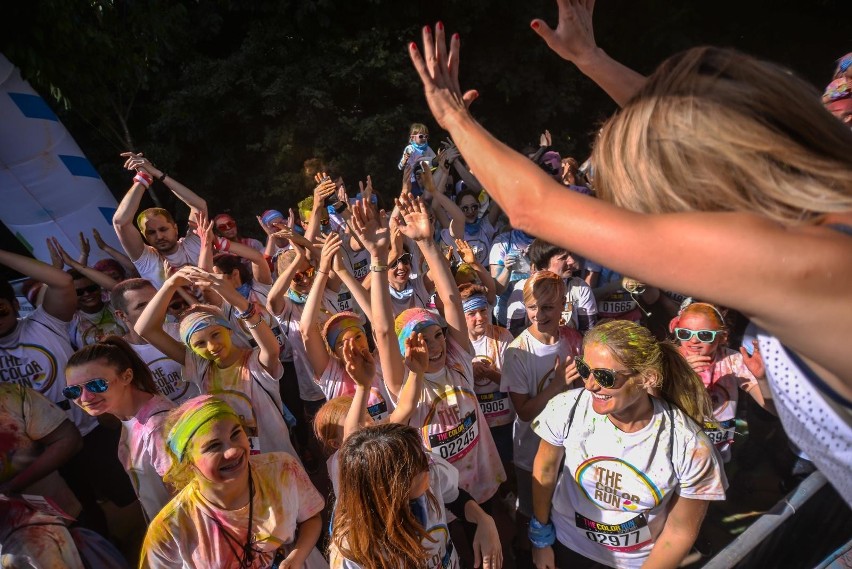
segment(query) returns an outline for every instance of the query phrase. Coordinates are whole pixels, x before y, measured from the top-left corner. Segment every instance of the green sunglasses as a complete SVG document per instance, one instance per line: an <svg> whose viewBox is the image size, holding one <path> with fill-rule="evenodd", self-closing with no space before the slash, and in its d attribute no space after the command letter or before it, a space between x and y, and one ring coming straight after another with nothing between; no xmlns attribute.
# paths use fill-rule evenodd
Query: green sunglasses
<svg viewBox="0 0 852 569"><path fill-rule="evenodd" d="M581 378L586 381L591 375L597 384L604 388L612 388L615 384L618 373L633 375L628 371L620 371L604 368L592 368L579 356L575 356L574 360L576 369Z"/></svg>
<svg viewBox="0 0 852 569"><path fill-rule="evenodd" d="M717 335L724 330L693 330L686 328L675 328L674 332L677 339L683 342L690 341L693 337L697 337L700 342L705 343L711 343L715 340Z"/></svg>

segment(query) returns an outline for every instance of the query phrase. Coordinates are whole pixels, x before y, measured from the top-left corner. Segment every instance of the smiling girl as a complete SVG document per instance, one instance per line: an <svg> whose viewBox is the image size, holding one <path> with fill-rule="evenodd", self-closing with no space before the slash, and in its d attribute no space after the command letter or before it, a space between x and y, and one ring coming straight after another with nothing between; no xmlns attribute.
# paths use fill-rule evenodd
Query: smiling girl
<svg viewBox="0 0 852 569"><path fill-rule="evenodd" d="M533 545L533 557L538 569L561 567L677 567L693 545L710 500L724 500L726 481L718 453L699 425L712 415L709 398L700 380L671 343L658 343L648 329L627 321L612 321L596 326L584 337L584 357L575 359L575 367L586 386L555 396L533 422L532 429L542 439L533 466L533 517L528 534Z"/></svg>
<svg viewBox="0 0 852 569"><path fill-rule="evenodd" d="M66 387L62 393L92 416L113 415L123 422L118 450L118 456L132 483L146 517L149 522L171 498L172 494L163 483L162 478L170 464L161 432L166 413L175 407L171 401L159 394L148 366L123 339L111 335L98 343L91 344L73 354L69 359L66 368Z"/></svg>
<svg viewBox="0 0 852 569"><path fill-rule="evenodd" d="M295 454L283 414L278 382L282 374L278 341L266 321L254 305L236 291L227 279L188 265L172 275L145 308L135 326L136 332L172 359L184 365L186 380L197 384L202 393L216 394L228 402L241 418L251 442L253 453L280 451ZM232 330L229 323L216 307L196 306L182 316L180 323L181 343L164 332L161 325L169 302L176 289L188 283L217 293L237 310L257 345L254 349L244 349L232 344Z"/></svg>
<svg viewBox="0 0 852 569"><path fill-rule="evenodd" d="M163 568L264 568L268 567L320 569L329 567L315 546L321 531L321 512L324 502L298 461L291 455L275 452L254 456L240 417L226 403L211 396L202 396L189 401L171 413L166 423L168 449L173 461L165 479L180 490L151 524L145 539L140 567Z"/></svg>

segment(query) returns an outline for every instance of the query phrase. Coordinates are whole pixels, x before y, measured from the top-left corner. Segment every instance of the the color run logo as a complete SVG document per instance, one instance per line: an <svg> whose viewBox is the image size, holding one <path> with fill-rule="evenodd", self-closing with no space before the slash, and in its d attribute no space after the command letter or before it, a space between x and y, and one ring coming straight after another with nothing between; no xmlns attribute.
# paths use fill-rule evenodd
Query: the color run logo
<svg viewBox="0 0 852 569"><path fill-rule="evenodd" d="M578 484L583 490L587 498L603 509L628 511L645 510L655 508L662 500L661 492L645 474L630 464L620 459L611 457L595 457L584 462L577 468L575 478Z"/></svg>

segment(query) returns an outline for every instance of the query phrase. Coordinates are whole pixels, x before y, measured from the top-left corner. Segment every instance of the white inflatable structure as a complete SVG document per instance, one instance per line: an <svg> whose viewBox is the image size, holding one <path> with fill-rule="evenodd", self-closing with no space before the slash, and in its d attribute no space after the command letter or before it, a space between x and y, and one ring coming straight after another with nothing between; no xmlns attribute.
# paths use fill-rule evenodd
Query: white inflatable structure
<svg viewBox="0 0 852 569"><path fill-rule="evenodd" d="M92 164L87 160L78 146L47 103L21 76L19 70L0 53L0 219L36 258L50 263L46 241L47 237L56 237L68 253L75 259L79 251L78 235L81 230L91 243L90 265L106 255L97 248L91 235L91 228L97 228L106 242L117 249L122 250L112 227L112 218L117 206L116 201Z"/></svg>

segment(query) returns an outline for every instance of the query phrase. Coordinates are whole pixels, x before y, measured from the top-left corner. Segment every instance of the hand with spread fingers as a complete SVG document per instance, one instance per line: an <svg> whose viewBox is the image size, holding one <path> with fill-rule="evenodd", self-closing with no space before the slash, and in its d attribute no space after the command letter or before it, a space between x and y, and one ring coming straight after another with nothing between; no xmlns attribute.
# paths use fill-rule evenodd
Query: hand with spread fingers
<svg viewBox="0 0 852 569"><path fill-rule="evenodd" d="M428 366L429 355L425 340L421 333L415 333L406 339L405 344L405 350L404 361L405 365L408 369L416 374L420 374L425 373Z"/></svg>
<svg viewBox="0 0 852 569"><path fill-rule="evenodd" d="M399 217L397 220L401 233L412 240L419 241L428 240L433 238L433 230L432 223L429 218L428 208L421 198L417 198L413 199L406 195L401 198L396 200L396 204L399 211Z"/></svg>
<svg viewBox="0 0 852 569"><path fill-rule="evenodd" d="M469 105L479 96L478 91L472 90L462 93L458 80L460 39L458 33L452 36L448 53L443 23L437 22L434 37L430 26L425 26L422 31L423 47L422 54L415 42L409 43L409 55L424 85L427 102L434 117L441 126L448 130L450 124L468 114Z"/></svg>
<svg viewBox="0 0 852 569"><path fill-rule="evenodd" d="M346 373L359 385L368 389L372 386L373 381L376 374L376 367L374 359L368 349L359 349L356 342L353 338L344 339L343 350L343 357Z"/></svg>
<svg viewBox="0 0 852 569"><path fill-rule="evenodd" d="M558 10L558 20L556 28L552 29L542 19L535 19L531 22L531 26L536 33L541 36L550 48L561 57L578 65L583 65L593 56L597 46L595 42L592 20L595 0L557 0Z"/></svg>
<svg viewBox="0 0 852 569"><path fill-rule="evenodd" d="M390 231L388 227L387 219L383 211L379 212L370 204L363 200L359 200L352 208L352 218L349 226L371 255L378 255L382 253L386 253L390 245Z"/></svg>

